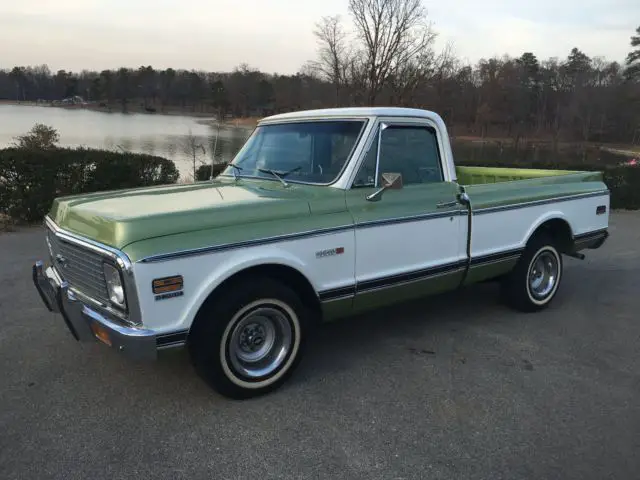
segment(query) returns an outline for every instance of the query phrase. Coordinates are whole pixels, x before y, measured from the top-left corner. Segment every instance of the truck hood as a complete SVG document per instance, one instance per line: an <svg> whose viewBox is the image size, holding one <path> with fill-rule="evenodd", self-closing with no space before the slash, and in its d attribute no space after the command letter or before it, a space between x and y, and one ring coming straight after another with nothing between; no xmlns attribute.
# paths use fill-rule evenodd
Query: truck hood
<svg viewBox="0 0 640 480"><path fill-rule="evenodd" d="M290 184L288 189L276 182L264 181L241 181L236 184L225 181L214 181L205 183L142 188L109 192L102 192L58 198L54 201L49 217L61 228L110 246L120 249L136 241L178 233L294 217L310 216L310 209L304 186Z"/></svg>

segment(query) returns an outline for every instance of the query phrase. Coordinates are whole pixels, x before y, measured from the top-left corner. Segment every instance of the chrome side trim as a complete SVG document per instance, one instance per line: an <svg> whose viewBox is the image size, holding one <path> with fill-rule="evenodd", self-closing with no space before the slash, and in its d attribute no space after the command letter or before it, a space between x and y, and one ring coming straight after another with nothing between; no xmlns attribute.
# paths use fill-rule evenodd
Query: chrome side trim
<svg viewBox="0 0 640 480"><path fill-rule="evenodd" d="M374 277L351 284L318 292L319 300L323 303L351 298L358 294L387 289L429 279L438 278L445 275L458 273L466 268L467 259L433 266L418 270L410 270L388 276ZM506 250L472 257L470 264L471 268L482 267L512 261L517 261L523 253L523 247L518 249Z"/></svg>
<svg viewBox="0 0 640 480"><path fill-rule="evenodd" d="M610 195L609 189L601 191L552 197L547 199L524 202L513 204L491 207L474 209L474 215L479 215L497 212L543 205L553 203L569 201L578 199L596 197Z"/></svg>
<svg viewBox="0 0 640 480"><path fill-rule="evenodd" d="M223 244L148 256L139 260L140 263L152 263L184 257L213 253L240 248L250 247L300 239L322 235L326 235L352 229L364 229L391 224L406 223L461 215L465 216L469 213L463 209L456 209L445 212L433 212L402 217L396 217L365 222L353 225L345 225L301 232L290 234L286 234L239 242ZM555 197L538 201L524 202L516 204L497 207L489 207L484 209L474 210L473 215L477 215L515 209L586 198L609 195L609 189L603 191L572 195Z"/></svg>
<svg viewBox="0 0 640 480"><path fill-rule="evenodd" d="M355 225L345 225L301 232L297 233L279 235L257 239L205 247L149 256L138 260L139 263L153 263L183 257L199 255L235 249L276 243L282 241L289 241L318 236L331 234L354 229L364 229L389 224L406 223L455 216L459 214L457 210L446 212L438 212L401 217L397 217L365 222Z"/></svg>
<svg viewBox="0 0 640 480"><path fill-rule="evenodd" d="M464 271L464 265L458 264L451 266L445 266L449 268L436 269L432 272L426 269L425 272L409 272L414 275L403 274L397 279L393 279L369 280L357 283L356 290L356 295L380 291L392 288L400 287L422 281L435 279L441 277L458 273Z"/></svg>
<svg viewBox="0 0 640 480"><path fill-rule="evenodd" d="M424 220L429 220L448 217L454 217L459 215L459 209L444 211L422 214L378 220L369 221L360 223L354 226L357 229L363 229L386 225L416 222Z"/></svg>
<svg viewBox="0 0 640 480"><path fill-rule="evenodd" d="M93 299L81 294L75 289L71 289L74 294L82 296L83 299L106 310L124 323L133 326L138 326L142 325L142 321L136 284L133 274L133 265L130 259L124 252L104 244L79 236L61 228L47 215L45 218L46 227L50 229L57 237L70 243L89 249L110 259L126 274L122 276L127 297L128 315L120 312Z"/></svg>
<svg viewBox="0 0 640 480"><path fill-rule="evenodd" d="M139 263L150 263L163 261L183 257L212 253L234 249L276 243L282 241L288 241L315 236L326 235L343 231L352 230L355 225L342 225L344 226L333 227L297 233L279 235L263 238L233 243L229 243L180 251L164 254L152 255L138 260Z"/></svg>

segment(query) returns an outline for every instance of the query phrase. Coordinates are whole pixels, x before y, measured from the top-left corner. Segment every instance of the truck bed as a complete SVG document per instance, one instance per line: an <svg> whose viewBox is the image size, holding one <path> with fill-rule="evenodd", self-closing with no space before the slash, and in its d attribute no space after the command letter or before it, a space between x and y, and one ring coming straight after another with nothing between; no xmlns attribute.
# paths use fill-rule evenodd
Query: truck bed
<svg viewBox="0 0 640 480"><path fill-rule="evenodd" d="M456 166L456 172L460 185L472 185L494 183L542 178L580 173L592 173L566 170L515 168L478 167L474 166Z"/></svg>
<svg viewBox="0 0 640 480"><path fill-rule="evenodd" d="M518 168L497 168L491 167L457 166L456 171L458 183L464 186L469 195L474 208L489 208L524 203L598 192L602 192L603 173L596 171L580 171Z"/></svg>

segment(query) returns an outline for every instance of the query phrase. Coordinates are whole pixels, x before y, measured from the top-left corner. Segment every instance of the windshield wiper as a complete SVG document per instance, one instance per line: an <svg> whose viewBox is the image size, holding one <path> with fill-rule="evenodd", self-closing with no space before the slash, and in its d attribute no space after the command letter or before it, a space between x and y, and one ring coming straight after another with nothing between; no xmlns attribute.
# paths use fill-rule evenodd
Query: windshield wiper
<svg viewBox="0 0 640 480"><path fill-rule="evenodd" d="M283 185L283 186L287 187L290 185L281 177L285 177L291 173L300 170L301 166L299 166L285 172L277 172L272 169L264 169L260 168L258 169L259 171L264 173L268 173L276 177Z"/></svg>
<svg viewBox="0 0 640 480"><path fill-rule="evenodd" d="M241 167L230 162L231 163L227 163L226 166L231 167L235 170L233 170L234 175L234 179L237 180L238 176L237 177L236 170L240 173L243 169L243 167Z"/></svg>
<svg viewBox="0 0 640 480"><path fill-rule="evenodd" d="M264 169L260 168L257 170L263 173L268 173L276 177L283 185L283 186L288 187L288 185L274 170L268 169Z"/></svg>

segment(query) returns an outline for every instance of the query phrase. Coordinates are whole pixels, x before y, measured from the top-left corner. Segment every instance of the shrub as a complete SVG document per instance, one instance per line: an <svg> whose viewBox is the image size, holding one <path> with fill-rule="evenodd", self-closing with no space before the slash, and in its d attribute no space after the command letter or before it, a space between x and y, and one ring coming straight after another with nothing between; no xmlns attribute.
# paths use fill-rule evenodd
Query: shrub
<svg viewBox="0 0 640 480"><path fill-rule="evenodd" d="M49 210L55 197L74 194L174 183L178 180L179 174L175 164L167 159L149 155L87 149L31 149L9 148L0 150L0 214L5 214L16 220L29 222L41 220Z"/></svg>
<svg viewBox="0 0 640 480"><path fill-rule="evenodd" d="M212 165L202 165L196 169L196 181L205 181L210 179L212 171ZM213 165L213 176L214 178L222 172L226 167L226 163L217 163Z"/></svg>
<svg viewBox="0 0 640 480"><path fill-rule="evenodd" d="M16 137L17 142L15 143L16 148L43 149L50 149L55 148L60 138L57 130L44 124L36 123L28 133Z"/></svg>

